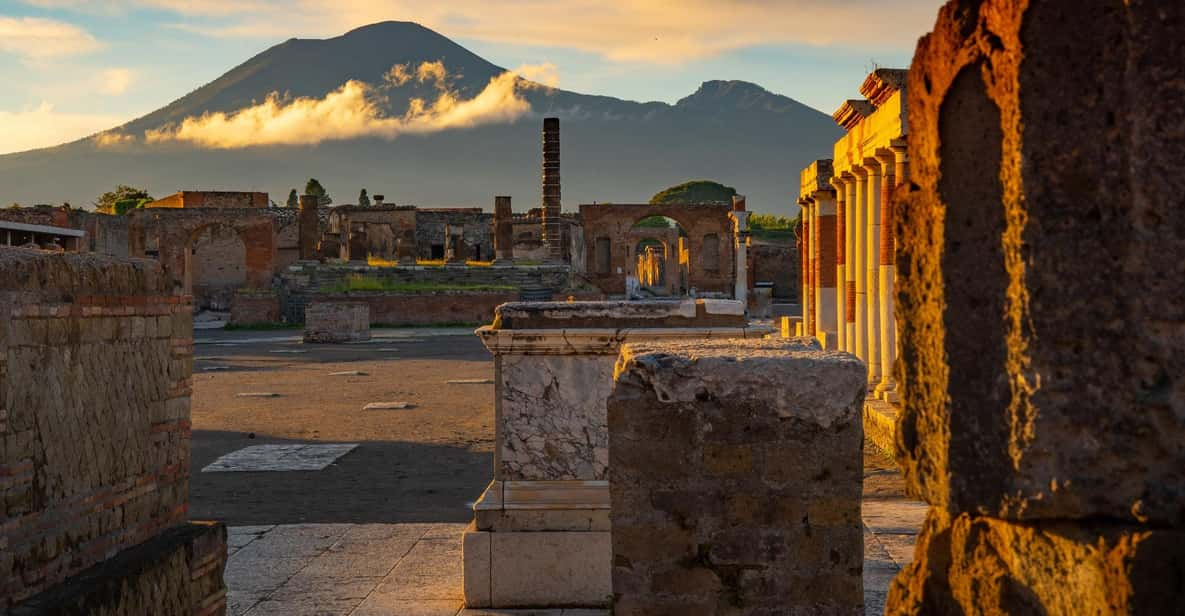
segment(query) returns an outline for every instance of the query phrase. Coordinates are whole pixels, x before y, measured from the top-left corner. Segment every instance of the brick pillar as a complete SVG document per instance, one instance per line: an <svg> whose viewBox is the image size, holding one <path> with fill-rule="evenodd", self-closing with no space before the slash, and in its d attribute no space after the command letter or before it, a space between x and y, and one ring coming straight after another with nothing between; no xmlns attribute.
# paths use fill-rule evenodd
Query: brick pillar
<svg viewBox="0 0 1185 616"><path fill-rule="evenodd" d="M847 347L846 324L846 305L847 301L845 251L846 239L845 235L846 215L846 183L841 177L832 177L831 182L836 191L835 248L836 278L836 326L838 349L845 351Z"/></svg>
<svg viewBox="0 0 1185 616"><path fill-rule="evenodd" d="M513 260L513 245L514 241L513 230L513 215L510 196L496 196L495 201L494 223L495 227L495 261L501 264L511 264Z"/></svg>
<svg viewBox="0 0 1185 616"><path fill-rule="evenodd" d="M863 558L860 507L862 472L861 408L866 387L864 366L847 353L825 352L802 340L711 341L631 344L622 348L615 371L615 388L608 401L609 475L614 615L647 616L659 614L859 614L863 608L861 568Z"/></svg>
<svg viewBox="0 0 1185 616"><path fill-rule="evenodd" d="M560 132L559 118L544 118L543 131L543 164L542 171L543 211L542 220L543 228L542 239L547 248L547 260L554 262L563 262L562 236L560 222L562 208L561 201L560 166Z"/></svg>
<svg viewBox="0 0 1185 616"><path fill-rule="evenodd" d="M897 454L910 488L931 506L911 563L893 582L886 613L1171 614L1185 606L1185 281L1181 273L1185 253L1185 141L1179 128L1185 94L1185 4L1178 2L958 0L941 9L933 33L920 39L908 80L910 184L917 189L896 203L901 408Z"/></svg>
<svg viewBox="0 0 1185 616"><path fill-rule="evenodd" d="M859 268L856 252L856 232L857 224L856 213L858 209L856 176L849 172L845 172L843 177L846 196L844 235L845 251L845 287L844 322L846 341L845 351L855 354L857 345L857 341L855 333L856 317L856 273Z"/></svg>
<svg viewBox="0 0 1185 616"><path fill-rule="evenodd" d="M862 167L854 167L852 171L856 178L855 185L855 208L854 225L852 230L854 250L853 277L855 290L854 297L854 338L853 353L867 363L869 356L869 332L867 287L868 283L868 242L867 238L869 201L868 196L868 172Z"/></svg>
<svg viewBox="0 0 1185 616"><path fill-rule="evenodd" d="M316 195L300 195L299 200L299 225L298 229L299 239L299 252L301 260L313 260L318 258L317 249L320 233L320 227L318 215L319 199Z"/></svg>
<svg viewBox="0 0 1185 616"><path fill-rule="evenodd" d="M866 157L864 167L868 175L867 198L866 251L866 263L865 267L867 306L867 326L866 330L868 355L865 359L868 363L870 387L878 386L883 376L881 360L881 334L880 317L881 301L879 281L879 254L880 250L882 170L878 160Z"/></svg>
<svg viewBox="0 0 1185 616"><path fill-rule="evenodd" d="M815 219L816 254L814 259L816 287L816 326L822 340L826 340L827 334L837 332L836 282L837 278L836 258L836 229L837 221L835 192L828 190L820 190L815 193L816 213ZM835 344L833 339L825 345Z"/></svg>

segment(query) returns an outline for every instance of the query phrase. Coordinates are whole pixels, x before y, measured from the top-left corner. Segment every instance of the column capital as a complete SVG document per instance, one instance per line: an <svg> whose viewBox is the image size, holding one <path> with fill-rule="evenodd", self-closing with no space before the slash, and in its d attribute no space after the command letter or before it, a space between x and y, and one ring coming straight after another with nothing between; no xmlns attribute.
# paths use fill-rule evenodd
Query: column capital
<svg viewBox="0 0 1185 616"><path fill-rule="evenodd" d="M897 160L895 151L891 148L879 148L876 150L875 157L884 169L886 173L892 172Z"/></svg>
<svg viewBox="0 0 1185 616"><path fill-rule="evenodd" d="M836 191L832 189L821 189L813 192L811 196L813 201L817 202L822 201L827 201L835 199L836 195Z"/></svg>
<svg viewBox="0 0 1185 616"><path fill-rule="evenodd" d="M858 181L866 181L869 174L868 170L861 166L854 166L851 170L856 177Z"/></svg>
<svg viewBox="0 0 1185 616"><path fill-rule="evenodd" d="M865 171L871 176L881 176L883 169L880 160L873 156L871 157L866 157L863 162Z"/></svg>

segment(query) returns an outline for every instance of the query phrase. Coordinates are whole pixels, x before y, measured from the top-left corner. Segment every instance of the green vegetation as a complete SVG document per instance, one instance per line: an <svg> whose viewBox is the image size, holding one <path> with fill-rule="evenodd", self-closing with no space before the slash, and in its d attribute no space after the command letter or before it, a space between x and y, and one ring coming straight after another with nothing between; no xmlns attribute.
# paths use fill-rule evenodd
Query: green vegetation
<svg viewBox="0 0 1185 616"><path fill-rule="evenodd" d="M371 292L424 293L446 291L517 291L518 287L507 285L477 284L465 284L426 282L400 282L382 279L374 277L355 274L348 276L341 282L321 287L320 292L327 293Z"/></svg>
<svg viewBox="0 0 1185 616"><path fill-rule="evenodd" d="M677 222L669 218L662 216L650 216L645 218L644 218L633 225L634 228L661 228L668 229L677 227Z"/></svg>
<svg viewBox="0 0 1185 616"><path fill-rule="evenodd" d="M313 195L319 197L319 205L324 206L332 204L333 200L319 181L314 178L310 178L306 184L305 191L305 195Z"/></svg>
<svg viewBox="0 0 1185 616"><path fill-rule="evenodd" d="M762 214L752 213L749 217L749 224L752 236L760 240L775 242L791 242L795 240L795 230L799 221L797 217L793 218L770 214Z"/></svg>
<svg viewBox="0 0 1185 616"><path fill-rule="evenodd" d="M291 208L297 208L299 205L299 201L296 188L291 189L286 201L286 207Z"/></svg>
<svg viewBox="0 0 1185 616"><path fill-rule="evenodd" d="M721 184L717 182L708 180L693 180L666 189L654 195L650 200L650 204L684 203L731 203L731 198L738 193L735 188Z"/></svg>
<svg viewBox="0 0 1185 616"><path fill-rule="evenodd" d="M371 205L371 201L365 188L362 188L359 195L357 206L369 207Z"/></svg>
<svg viewBox="0 0 1185 616"><path fill-rule="evenodd" d="M131 210L140 207L153 200L146 190L121 184L111 191L106 192L99 196L93 204L99 213L122 215Z"/></svg>

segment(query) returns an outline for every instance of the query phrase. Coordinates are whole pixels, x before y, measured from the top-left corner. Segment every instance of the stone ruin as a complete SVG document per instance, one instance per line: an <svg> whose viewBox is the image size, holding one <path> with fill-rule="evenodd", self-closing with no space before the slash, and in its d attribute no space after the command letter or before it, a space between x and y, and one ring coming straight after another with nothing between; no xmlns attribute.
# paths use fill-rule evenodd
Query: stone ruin
<svg viewBox="0 0 1185 616"><path fill-rule="evenodd" d="M14 616L41 614L96 614L212 615L226 613L226 589L221 579L226 559L226 530L222 524L187 521L192 357L192 306L155 262L88 255L57 255L22 249L0 248L0 487L4 494L0 509L0 612Z"/></svg>
<svg viewBox="0 0 1185 616"><path fill-rule="evenodd" d="M921 39L909 77L909 146L914 186L897 220L902 411L897 438L898 458L911 489L931 506L911 564L894 582L887 603L891 614L968 613L1179 614L1185 602L1185 316L1185 211L1180 206L1185 189L1185 139L1180 127L1185 95L1185 3L959 1L944 6L932 33Z"/></svg>
<svg viewBox="0 0 1185 616"><path fill-rule="evenodd" d="M609 455L606 401L612 391L614 365L621 345L628 342L764 337L770 328L748 326L741 303L729 300L687 300L680 302L553 302L504 304L496 310L494 323L476 331L495 358L495 464L493 480L474 505L475 521L464 537L464 594L469 607L527 607L545 605L606 605L610 594Z"/></svg>
<svg viewBox="0 0 1185 616"><path fill-rule="evenodd" d="M354 302L318 301L308 306L305 311L305 321L303 339L305 343L339 343L362 342L371 340L370 323L370 308L366 303Z"/></svg>

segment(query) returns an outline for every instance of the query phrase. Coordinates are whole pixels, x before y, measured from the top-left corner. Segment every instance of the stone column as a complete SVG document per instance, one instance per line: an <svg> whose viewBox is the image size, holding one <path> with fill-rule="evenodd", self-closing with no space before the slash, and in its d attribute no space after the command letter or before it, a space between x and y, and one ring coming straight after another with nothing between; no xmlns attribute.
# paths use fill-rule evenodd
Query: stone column
<svg viewBox="0 0 1185 616"><path fill-rule="evenodd" d="M878 386L882 377L880 312L881 302L879 279L879 254L880 250L882 171L880 164L875 158L866 158L864 168L868 171L866 260L867 316L868 355L869 383L870 387Z"/></svg>
<svg viewBox="0 0 1185 616"><path fill-rule="evenodd" d="M835 187L836 203L835 232L836 294L836 328L838 347L841 351L846 349L847 342L846 329L846 308L847 296L846 292L845 255L846 238L845 234L846 218L846 183L841 177L833 176L830 183Z"/></svg>
<svg viewBox="0 0 1185 616"><path fill-rule="evenodd" d="M869 353L868 290L867 268L868 260L868 211L869 207L868 190L868 171L862 167L853 167L852 171L856 178L855 216L853 234L855 261L854 265L855 299L854 355L868 363Z"/></svg>
<svg viewBox="0 0 1185 616"><path fill-rule="evenodd" d="M828 190L815 191L816 248L815 265L816 294L817 334L825 349L831 350L835 345L834 337L837 331L836 248L836 194Z"/></svg>
<svg viewBox="0 0 1185 616"><path fill-rule="evenodd" d="M513 214L510 196L496 196L495 201L494 221L495 229L495 265L509 265L513 263L513 245L514 241L513 230Z"/></svg>
<svg viewBox="0 0 1185 616"><path fill-rule="evenodd" d="M734 223L734 246L735 256L734 260L736 273L734 287L734 299L744 302L747 302L748 278L747 250L749 238L749 231L747 219L745 196L733 196L733 210L730 214Z"/></svg>
<svg viewBox="0 0 1185 616"><path fill-rule="evenodd" d="M800 220L801 224L801 259L800 268L801 284L803 291L800 301L802 307L803 325L803 334L807 336L813 336L814 328L814 314L813 299L811 253L811 209L809 201L803 212Z"/></svg>
<svg viewBox="0 0 1185 616"><path fill-rule="evenodd" d="M561 223L560 219L562 210L560 172L560 127L559 118L550 117L544 119L543 130L543 169L542 178L543 200L542 223L543 227L542 238L547 250L547 260L556 263L563 262L563 253Z"/></svg>
<svg viewBox="0 0 1185 616"><path fill-rule="evenodd" d="M893 150L877 152L879 158L885 171L882 184L881 197L881 218L879 262L880 343L881 380L875 391L875 396L889 402L897 402L896 384L893 372L893 367L896 357L896 329L894 288L895 266L894 219L894 208L893 197L898 183L896 174L897 158ZM904 148L900 149L904 157Z"/></svg>
<svg viewBox="0 0 1185 616"><path fill-rule="evenodd" d="M900 412L897 455L911 490L931 506L910 563L889 590L886 614L1178 614L1185 603L1185 279L1181 274L1185 253L1185 141L1179 128L1185 93L1185 2L954 0L942 8L932 33L919 40L908 81L910 187L915 187L893 211L899 219Z"/></svg>
<svg viewBox="0 0 1185 616"><path fill-rule="evenodd" d="M845 289L844 322L846 341L845 351L854 354L856 350L856 337L855 333L856 313L856 275L859 265L856 255L856 236L857 188L856 176L850 172L845 172L843 176L845 190L847 195L845 217L845 279L844 283Z"/></svg>
<svg viewBox="0 0 1185 616"><path fill-rule="evenodd" d="M298 228L299 254L301 260L317 260L317 249L320 233L320 227L318 214L319 202L319 197L312 195L301 195L298 200L299 205Z"/></svg>

